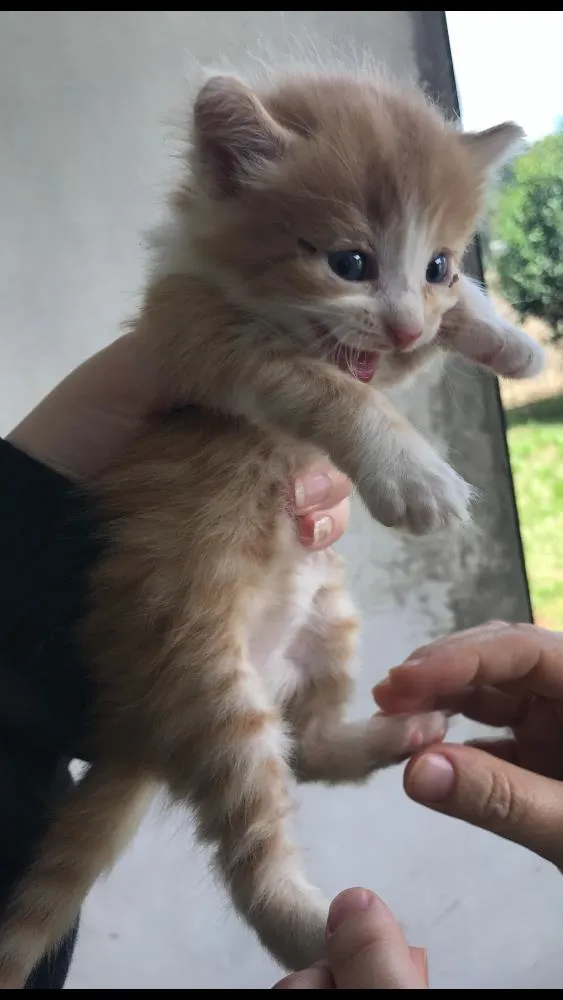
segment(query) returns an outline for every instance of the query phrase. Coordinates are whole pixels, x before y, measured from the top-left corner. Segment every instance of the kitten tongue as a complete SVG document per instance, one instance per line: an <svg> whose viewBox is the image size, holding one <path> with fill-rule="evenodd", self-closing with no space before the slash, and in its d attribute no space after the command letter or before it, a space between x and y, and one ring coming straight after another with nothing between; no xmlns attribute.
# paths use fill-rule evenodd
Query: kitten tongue
<svg viewBox="0 0 563 1000"><path fill-rule="evenodd" d="M355 350L348 348L347 350L337 352L337 361L338 367L358 380L365 383L370 382L373 377L378 366L380 355L378 352L373 352L361 350Z"/></svg>

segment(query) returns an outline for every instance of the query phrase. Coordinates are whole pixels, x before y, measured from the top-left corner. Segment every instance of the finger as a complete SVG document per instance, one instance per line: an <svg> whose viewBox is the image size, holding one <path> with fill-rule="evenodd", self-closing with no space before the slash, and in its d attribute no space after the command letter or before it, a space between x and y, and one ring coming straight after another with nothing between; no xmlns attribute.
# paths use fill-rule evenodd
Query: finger
<svg viewBox="0 0 563 1000"><path fill-rule="evenodd" d="M516 740L508 738L503 740L487 739L475 739L467 741L463 745L481 750L494 757L515 764L519 764L518 746Z"/></svg>
<svg viewBox="0 0 563 1000"><path fill-rule="evenodd" d="M273 986L272 989L334 989L335 987L333 978L325 962L320 962L306 969L289 975L285 977Z"/></svg>
<svg viewBox="0 0 563 1000"><path fill-rule="evenodd" d="M471 720L493 727L512 727L518 725L525 715L531 696L515 696L490 686L473 686L449 695L436 697L436 708L452 714L460 714Z"/></svg>
<svg viewBox="0 0 563 1000"><path fill-rule="evenodd" d="M413 799L441 813L460 819L520 844L526 847L560 867L563 863L563 846L561 834L563 827L563 788L559 782L530 772L473 747L447 745L438 750L419 754L410 761L405 771L404 782L406 792Z"/></svg>
<svg viewBox="0 0 563 1000"><path fill-rule="evenodd" d="M521 717L527 699L509 695L490 686L478 687L471 686L448 695L436 695L429 698L435 709L444 711L452 715L458 714L490 726L513 726ZM395 692L392 685L385 681L373 688L373 695L377 705L388 714L398 714L395 708L401 697L400 693Z"/></svg>
<svg viewBox="0 0 563 1000"><path fill-rule="evenodd" d="M522 624L478 630L465 637L462 632L452 644L440 642L418 649L416 657L393 669L384 683L374 688L374 696L385 711L415 711L434 707L436 698L452 695L471 685L509 685L512 693L529 692L551 698L563 698L563 635L535 626Z"/></svg>
<svg viewBox="0 0 563 1000"><path fill-rule="evenodd" d="M350 481L346 476L337 470L326 460L319 460L301 473L294 482L294 503L296 512L299 516L312 512L329 511L351 495L352 487Z"/></svg>
<svg viewBox="0 0 563 1000"><path fill-rule="evenodd" d="M337 989L426 989L425 975L419 970L420 956L414 959L401 929L386 905L371 891L356 888L343 891L333 902L330 909L327 930L327 958Z"/></svg>
<svg viewBox="0 0 563 1000"><path fill-rule="evenodd" d="M297 517L299 539L302 545L314 552L328 547L338 541L348 527L350 511L349 501L346 499L328 512Z"/></svg>
<svg viewBox="0 0 563 1000"><path fill-rule="evenodd" d="M426 949L417 947L410 946L409 950L413 964L419 973L427 989L429 986L428 958Z"/></svg>

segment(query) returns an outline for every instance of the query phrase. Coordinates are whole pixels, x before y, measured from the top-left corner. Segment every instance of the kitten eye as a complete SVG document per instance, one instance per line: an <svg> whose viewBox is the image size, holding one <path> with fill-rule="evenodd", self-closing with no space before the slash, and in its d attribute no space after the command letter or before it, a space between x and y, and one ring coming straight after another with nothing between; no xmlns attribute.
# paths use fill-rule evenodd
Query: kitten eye
<svg viewBox="0 0 563 1000"><path fill-rule="evenodd" d="M426 281L431 284L437 284L445 282L449 276L450 270L449 259L445 254L441 253L435 256L429 263L426 270Z"/></svg>
<svg viewBox="0 0 563 1000"><path fill-rule="evenodd" d="M358 282L369 280L370 274L370 260L367 254L360 251L346 250L340 251L332 251L327 254L327 261L332 271L340 278L346 281L353 282Z"/></svg>

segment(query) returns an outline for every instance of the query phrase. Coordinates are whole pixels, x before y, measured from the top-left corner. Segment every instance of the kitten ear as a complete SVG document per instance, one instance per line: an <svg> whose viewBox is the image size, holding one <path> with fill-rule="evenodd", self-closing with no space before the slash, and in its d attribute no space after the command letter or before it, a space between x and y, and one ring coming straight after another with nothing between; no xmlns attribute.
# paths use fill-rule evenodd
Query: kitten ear
<svg viewBox="0 0 563 1000"><path fill-rule="evenodd" d="M249 88L236 78L227 76L215 76L208 80L197 96L194 108L194 138L202 181L212 184L217 192L224 195L233 195L247 181L257 176L264 166L280 160L284 155L290 141L289 133L276 122Z"/></svg>
<svg viewBox="0 0 563 1000"><path fill-rule="evenodd" d="M479 172L485 174L491 173L501 166L515 153L525 137L524 131L516 124L512 122L507 122L479 132L462 134L461 138Z"/></svg>
<svg viewBox="0 0 563 1000"><path fill-rule="evenodd" d="M456 306L445 314L439 334L439 341L446 349L458 352L467 358L492 370L498 375L509 378L522 379L536 376L544 367L545 355L541 346L524 332L499 316L494 309L489 298L478 284L464 275L460 275L459 286L460 298Z"/></svg>

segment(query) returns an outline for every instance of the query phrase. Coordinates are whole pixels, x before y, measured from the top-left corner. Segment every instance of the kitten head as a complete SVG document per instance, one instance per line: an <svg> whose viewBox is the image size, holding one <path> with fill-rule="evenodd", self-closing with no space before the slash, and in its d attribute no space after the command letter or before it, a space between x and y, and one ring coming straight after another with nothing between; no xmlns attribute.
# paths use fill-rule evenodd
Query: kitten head
<svg viewBox="0 0 563 1000"><path fill-rule="evenodd" d="M411 370L418 351L423 358L436 337L444 314L458 303L461 258L478 221L489 176L521 136L521 130L510 122L477 134L460 134L419 91L383 81L325 74L289 78L258 95L234 77L214 77L201 89L194 106L190 189L184 193L195 227L198 258L234 300L263 316L268 327L284 334L295 348L330 359L366 382L377 372Z"/></svg>

